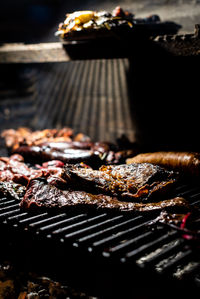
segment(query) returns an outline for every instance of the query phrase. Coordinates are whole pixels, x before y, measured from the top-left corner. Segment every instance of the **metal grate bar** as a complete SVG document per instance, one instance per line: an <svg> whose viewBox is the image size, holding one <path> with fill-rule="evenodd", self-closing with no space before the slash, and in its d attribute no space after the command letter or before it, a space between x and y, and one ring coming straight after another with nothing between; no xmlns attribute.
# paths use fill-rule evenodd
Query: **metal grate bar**
<svg viewBox="0 0 200 299"><path fill-rule="evenodd" d="M198 261L193 262L193 265L190 265L189 269L185 269L184 273L182 273L182 275L181 279L184 279L185 281L192 280L190 281L194 281L196 280L196 276L200 273L200 260L196 260Z"/></svg>
<svg viewBox="0 0 200 299"><path fill-rule="evenodd" d="M14 208L19 207L19 203L17 204L10 205L6 207L2 207L0 213L2 213L3 211L3 213L8 210L12 210Z"/></svg>
<svg viewBox="0 0 200 299"><path fill-rule="evenodd" d="M14 203L17 201L13 200L8 200L10 201L5 201L0 203L0 209L3 209L1 208L10 204L10 203Z"/></svg>
<svg viewBox="0 0 200 299"><path fill-rule="evenodd" d="M136 234L138 233L148 225L151 221L149 220L145 222L143 222L143 223L120 232L114 235L112 235L100 240L93 243L92 244L88 249L90 251L92 251L100 246L105 246L105 244L114 242L118 240L119 239L123 240L123 237L128 237L129 235Z"/></svg>
<svg viewBox="0 0 200 299"><path fill-rule="evenodd" d="M103 256L108 257L118 254L118 255L123 254L123 252L127 251L127 250L131 245L131 248L135 247L140 245L140 243L144 244L148 239L149 241L149 237L153 237L153 233L150 231L144 233L143 234L136 237L132 239L125 241L118 245L114 247L109 248L102 252Z"/></svg>
<svg viewBox="0 0 200 299"><path fill-rule="evenodd" d="M148 231L132 239L125 241L122 243L118 245L107 249L107 251L102 253L105 256L109 256L114 253L118 253L120 250L120 253L125 251L126 250L131 246L132 247L139 246L141 243L144 244L148 241L149 241L150 237L155 237L155 233L151 231Z"/></svg>
<svg viewBox="0 0 200 299"><path fill-rule="evenodd" d="M191 199L191 197L196 195L199 194L200 190L200 188L198 187L194 187L192 188L188 190L188 189L185 191L180 193L180 196L187 197L189 196Z"/></svg>
<svg viewBox="0 0 200 299"><path fill-rule="evenodd" d="M3 213L0 214L0 219L4 219L8 217L9 216L17 214L19 211L20 213L20 209L18 208L19 209L14 209L14 210Z"/></svg>
<svg viewBox="0 0 200 299"><path fill-rule="evenodd" d="M57 222L55 222L53 223L39 228L39 232L46 232L64 224L76 221L88 215L86 214L81 214L74 216Z"/></svg>
<svg viewBox="0 0 200 299"><path fill-rule="evenodd" d="M135 258L144 253L148 253L148 252L152 251L162 245L174 239L178 234L177 232L174 232L169 235L170 234L166 234L157 239L146 244L134 250L127 253L126 253L125 257L121 258L122 263L123 262L127 262L126 261L131 258Z"/></svg>
<svg viewBox="0 0 200 299"><path fill-rule="evenodd" d="M152 257L147 259L142 265L147 266L149 267L154 265L168 257L177 252L183 247L184 241L183 239L179 239L175 244L171 245L171 244L166 248L162 249L161 252L157 253L153 256ZM167 247L167 244L166 245Z"/></svg>
<svg viewBox="0 0 200 299"><path fill-rule="evenodd" d="M25 212L23 213L19 213L18 215L12 216L7 218L7 222L10 223L18 222L21 218L24 218L29 215L27 214L29 213Z"/></svg>
<svg viewBox="0 0 200 299"><path fill-rule="evenodd" d="M37 219L40 219L46 216L47 215L49 214L46 212L44 213L38 214L30 217L30 216L26 218L19 221L20 226L21 225L25 225L28 224L33 221Z"/></svg>
<svg viewBox="0 0 200 299"><path fill-rule="evenodd" d="M0 202L2 203L3 202L7 202L8 200L8 198L0 198Z"/></svg>
<svg viewBox="0 0 200 299"><path fill-rule="evenodd" d="M181 264L181 266L182 266L190 260L191 260L192 257L194 253L191 248L185 251L186 252L181 252L181 254L176 257L175 257L166 264L162 269L162 273L171 272L173 273L176 267Z"/></svg>
<svg viewBox="0 0 200 299"><path fill-rule="evenodd" d="M62 213L64 214L61 214L50 217L34 222L29 225L29 227L34 228L40 227L42 225L46 223L53 222L59 219L67 216L66 213ZM48 214L47 216L49 216Z"/></svg>
<svg viewBox="0 0 200 299"><path fill-rule="evenodd" d="M97 216L91 217L88 219L86 219L80 222L75 223L66 227L61 228L56 230L52 232L50 233L55 236L55 235L63 233L67 231L75 228L75 229L80 226L86 224L86 225L92 222L98 221L101 218L103 218L108 215L106 214L102 214Z"/></svg>
<svg viewBox="0 0 200 299"><path fill-rule="evenodd" d="M93 241L93 239L98 238L108 233L110 234L115 232L115 233L119 232L118 229L122 227L133 223L137 221L142 219L142 216L138 216L138 217L131 219L125 221L115 225L109 227L105 229L94 233L83 237L79 239L75 242L72 244L77 247L81 244L88 241L91 242L91 238Z"/></svg>
<svg viewBox="0 0 200 299"><path fill-rule="evenodd" d="M121 216L117 216L110 219L108 219L104 221L90 226L76 231L65 235L65 239L68 238L73 237L77 235L81 235L81 234L91 230L96 229L105 225L107 225L124 217L122 216L124 215L119 215Z"/></svg>

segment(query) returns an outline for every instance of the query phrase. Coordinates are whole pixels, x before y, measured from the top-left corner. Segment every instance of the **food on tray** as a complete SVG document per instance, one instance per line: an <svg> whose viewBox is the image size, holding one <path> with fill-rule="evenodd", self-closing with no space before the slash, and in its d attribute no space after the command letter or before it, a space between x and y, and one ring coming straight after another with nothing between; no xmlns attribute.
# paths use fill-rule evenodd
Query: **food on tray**
<svg viewBox="0 0 200 299"><path fill-rule="evenodd" d="M67 184L70 188L76 189L80 186L82 191L83 190L91 192L107 194L113 196L119 196L130 200L134 200L143 198L147 199L154 194L167 192L176 181L177 179L177 174L172 171L168 171L163 168L147 163L136 164L127 165L125 164L115 166L111 165L107 166L101 166L99 170L94 170L90 168L83 168L76 165L66 165L63 176Z"/></svg>
<svg viewBox="0 0 200 299"><path fill-rule="evenodd" d="M127 164L138 163L151 163L169 168L169 169L173 169L188 175L194 175L199 176L200 172L200 154L195 152L166 152L162 151L164 152L143 153L138 155L131 158L128 158L126 162Z"/></svg>
<svg viewBox="0 0 200 299"><path fill-rule="evenodd" d="M135 18L134 14L124 10L121 7L117 6L112 13L105 11L75 11L75 12L66 14L66 18L63 23L60 23L56 35L63 39L67 41L74 40L85 40L89 39L110 37L112 38L119 34L118 38L123 35L126 35L134 33L138 25L142 25L145 27L140 27L140 33L144 34L153 35L160 34L175 33L179 27L176 24L168 22L161 22L158 15L152 15L148 17L144 18Z"/></svg>
<svg viewBox="0 0 200 299"><path fill-rule="evenodd" d="M89 207L111 209L122 211L130 211L147 212L166 209L174 209L179 208L184 209L188 208L188 204L186 200L181 197L177 197L175 198L154 203L134 203L121 201L116 197L112 197L107 195L99 194L93 194L82 191L61 190L56 187L46 183L44 180L36 179L31 181L27 188L27 190L23 200L21 201L20 206L26 209L32 209L40 207L45 208L65 208L80 207L81 209Z"/></svg>

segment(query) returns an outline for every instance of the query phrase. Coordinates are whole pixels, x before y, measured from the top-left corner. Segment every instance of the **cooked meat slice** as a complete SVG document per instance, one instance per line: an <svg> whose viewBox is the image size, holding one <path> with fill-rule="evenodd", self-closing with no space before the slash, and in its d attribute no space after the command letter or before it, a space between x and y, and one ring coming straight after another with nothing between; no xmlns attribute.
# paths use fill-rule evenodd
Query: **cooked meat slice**
<svg viewBox="0 0 200 299"><path fill-rule="evenodd" d="M190 152L167 152L161 151L163 152L144 153L128 159L126 161L127 164L138 163L151 163L163 166L191 175L195 175L199 176L200 174L200 153Z"/></svg>
<svg viewBox="0 0 200 299"><path fill-rule="evenodd" d="M148 198L155 193L165 192L176 182L177 174L172 171L168 171L158 166L148 163L144 163L140 164L136 163L128 165L124 164L115 166L103 166L98 170L94 170L90 168L82 168L76 165L67 165L63 174L63 178L65 178L67 185L76 190L80 188L90 192L102 193L114 196L121 196L127 199L133 199Z"/></svg>
<svg viewBox="0 0 200 299"><path fill-rule="evenodd" d="M91 207L109 209L113 209L121 211L128 211L149 212L158 210L169 209L184 209L188 207L188 203L184 198L178 197L160 202L154 203L135 203L120 201L115 197L111 197L106 195L99 194L97 195L85 192L86 191L71 191L61 190L56 187L46 183L45 181L40 179L30 181L28 186L24 197L20 204L21 208L30 209L38 207L51 208L68 208L76 206L81 208L86 207L86 208Z"/></svg>

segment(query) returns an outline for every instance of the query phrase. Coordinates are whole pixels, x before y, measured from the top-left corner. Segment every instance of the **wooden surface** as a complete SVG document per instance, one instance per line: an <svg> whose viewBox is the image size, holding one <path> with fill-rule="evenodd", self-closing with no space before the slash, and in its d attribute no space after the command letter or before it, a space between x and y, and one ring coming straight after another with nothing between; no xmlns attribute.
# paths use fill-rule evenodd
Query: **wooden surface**
<svg viewBox="0 0 200 299"><path fill-rule="evenodd" d="M53 43L27 44L5 44L0 47L0 64L17 63L33 63L56 62L66 62L72 60L98 59L111 58L127 58L134 55L140 53L141 50L147 53L153 50L155 53L155 49L160 56L167 54L174 56L200 56L200 40L198 36L194 34L187 34L185 35L162 36L148 42L148 40L143 44L139 42L133 43L129 42L127 47L126 43L107 44L103 43L79 43L75 44L71 43L63 47L62 43L57 42Z"/></svg>
<svg viewBox="0 0 200 299"><path fill-rule="evenodd" d="M49 43L31 44L3 44L0 48L0 63L33 63L54 62L60 62L69 61L70 59L67 53L63 47L61 43L57 42L53 43Z"/></svg>

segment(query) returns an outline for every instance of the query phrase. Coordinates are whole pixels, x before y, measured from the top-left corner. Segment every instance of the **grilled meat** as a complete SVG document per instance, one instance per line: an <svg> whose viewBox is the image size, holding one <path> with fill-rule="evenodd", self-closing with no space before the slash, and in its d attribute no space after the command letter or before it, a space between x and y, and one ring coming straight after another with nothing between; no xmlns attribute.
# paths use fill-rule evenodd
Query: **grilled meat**
<svg viewBox="0 0 200 299"><path fill-rule="evenodd" d="M176 182L177 174L172 171L168 171L163 168L148 163L138 164L137 163L128 165L124 164L115 166L103 166L98 170L94 170L90 168L83 168L76 165L67 165L63 174L63 177L66 181L68 186L76 190L80 188L86 191L98 193L98 192L114 196L119 196L131 200L135 200L143 198L147 199L152 195L167 191Z"/></svg>
<svg viewBox="0 0 200 299"><path fill-rule="evenodd" d="M84 149L85 150L79 149L70 149L68 148L62 151L58 150L56 150L47 146L21 146L15 150L15 153L17 153L23 156L25 160L25 161L33 163L41 163L46 161L55 160L59 160L64 162L65 163L76 163L83 162L91 164L96 164L100 163L100 159L98 155L96 155L93 151Z"/></svg>
<svg viewBox="0 0 200 299"><path fill-rule="evenodd" d="M23 197L25 193L26 189L26 187L20 184L15 183L11 181L0 181L0 195L4 197L4 196L8 198L13 198L18 200L22 200Z"/></svg>
<svg viewBox="0 0 200 299"><path fill-rule="evenodd" d="M155 152L151 153L146 153L140 154L132 158L127 159L126 163L128 164L135 163L151 163L167 167L184 173L189 175L198 176L200 175L200 153L190 152Z"/></svg>
<svg viewBox="0 0 200 299"><path fill-rule="evenodd" d="M18 183L23 185L26 186L29 180L29 179L37 177L35 176L41 174L41 170L37 170L29 167L24 163L24 159L21 155L15 154L16 155L12 155L8 158L9 157L0 157L0 181L8 181Z"/></svg>
<svg viewBox="0 0 200 299"><path fill-rule="evenodd" d="M40 177L44 177L53 184L57 183L57 185L66 184L66 183L61 177L62 169L64 165L61 161L55 160L43 163L42 165L37 165L34 167L30 167L25 164L22 156L16 154L9 157L0 157L0 174L1 190L1 194L5 195L9 193L14 195L13 190L18 190L17 186L28 186L29 180Z"/></svg>
<svg viewBox="0 0 200 299"><path fill-rule="evenodd" d="M33 209L38 207L51 208L70 208L75 206L83 208L84 207L88 208L89 207L109 209L113 209L121 211L133 211L144 212L159 211L165 209L178 209L176 208L184 209L188 207L187 201L180 197L178 197L160 202L154 203L132 203L128 202L120 201L115 197L111 197L107 195L98 194L94 194L88 193L84 191L77 191L61 190L56 187L46 183L44 180L38 179L31 180L27 188L26 193L23 199L20 204L21 207L25 209Z"/></svg>
<svg viewBox="0 0 200 299"><path fill-rule="evenodd" d="M60 130L54 129L49 129L38 131L32 131L27 128L19 128L16 130L11 129L7 130L4 130L1 135L5 140L6 145L10 153L16 153L24 156L27 162L35 163L40 163L51 160L61 160L66 163L92 162L92 166L98 167L103 164L116 164L125 163L126 158L130 157L139 152L136 145L128 140L126 136L123 136L117 140L117 145L109 142L92 142L89 137L81 133L74 135L72 130L69 128L64 128Z"/></svg>
<svg viewBox="0 0 200 299"><path fill-rule="evenodd" d="M73 132L70 128L63 128L59 130L57 129L47 129L39 131L33 131L28 128L24 128L22 127L15 130L11 129L5 130L2 132L1 137L5 138L6 146L12 150L17 148L21 145L26 145L30 146L39 144L45 142L61 142L65 141L69 142L73 139L71 139Z"/></svg>

